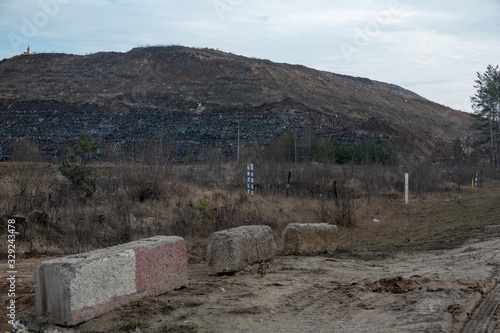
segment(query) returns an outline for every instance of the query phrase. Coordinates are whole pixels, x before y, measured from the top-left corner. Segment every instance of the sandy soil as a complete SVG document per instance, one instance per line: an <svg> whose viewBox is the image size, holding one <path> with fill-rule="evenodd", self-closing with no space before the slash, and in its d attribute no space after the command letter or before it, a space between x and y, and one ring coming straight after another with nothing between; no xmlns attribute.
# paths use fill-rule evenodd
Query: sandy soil
<svg viewBox="0 0 500 333"><path fill-rule="evenodd" d="M217 277L208 276L206 263L189 264L189 287L131 304L73 328L57 328L61 332L338 332L500 332L500 288L499 284L500 250L500 238L480 243L473 242L454 250L420 253L399 253L388 259L372 260L332 257L278 257L267 267L254 267L237 275ZM50 258L24 259L18 263L17 298L17 313L35 332L57 327L39 327L35 321L33 273L39 262ZM2 282L0 294L5 305L7 282ZM2 262L0 266L2 281L6 281L6 265ZM3 319L1 330L9 328Z"/></svg>

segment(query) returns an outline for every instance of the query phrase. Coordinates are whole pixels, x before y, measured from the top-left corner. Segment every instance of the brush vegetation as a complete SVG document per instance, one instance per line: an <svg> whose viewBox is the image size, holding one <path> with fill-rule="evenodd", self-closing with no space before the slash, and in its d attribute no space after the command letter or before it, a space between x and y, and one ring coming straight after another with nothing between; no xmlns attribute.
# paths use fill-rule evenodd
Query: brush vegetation
<svg viewBox="0 0 500 333"><path fill-rule="evenodd" d="M241 162L200 164L195 163L173 164L169 150L169 142L152 140L117 161L105 163L91 163L85 157L94 151L95 142L81 135L79 147L68 149L66 159L59 164L44 162L39 151L29 141L20 140L12 161L0 163L0 216L2 220L2 235L7 232L7 219L16 218L18 256L82 252L158 235L177 235L187 239L189 252L198 258L205 256L208 235L216 231L246 225L269 225L280 248L282 231L290 223L328 223L340 226L340 250L355 246L381 246L395 250L405 248L439 248L456 245L489 228L485 235L495 235L499 207L496 203L500 196L496 188L498 172L485 166L451 165L426 162L402 165L396 162L388 149L369 142L358 146L349 146L318 138L310 151L323 158L303 158L296 162L292 155L281 159L271 158L269 152L278 148L278 142L261 153L244 157ZM254 164L256 195L252 198L246 191L246 160ZM410 173L410 205L404 205L404 175ZM343 149L352 149L351 159L342 164L338 159ZM481 187L471 188L471 180L478 171ZM363 158L357 159L355 153L361 149ZM291 172L290 187L287 191L287 179ZM453 172L453 188L450 179L450 168ZM290 139L285 137L284 144L289 145ZM317 153L322 146L326 153Z"/></svg>

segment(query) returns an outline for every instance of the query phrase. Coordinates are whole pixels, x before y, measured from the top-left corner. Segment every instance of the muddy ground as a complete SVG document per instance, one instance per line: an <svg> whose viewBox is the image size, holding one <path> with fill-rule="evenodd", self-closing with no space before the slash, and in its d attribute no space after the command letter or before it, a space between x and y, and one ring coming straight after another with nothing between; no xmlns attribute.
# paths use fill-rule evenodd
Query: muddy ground
<svg viewBox="0 0 500 333"><path fill-rule="evenodd" d="M266 267L255 267L234 276L208 276L206 263L198 262L189 264L189 285L185 288L139 301L72 328L61 328L53 326L39 326L35 319L34 296L34 272L39 262L50 258L35 258L22 260L18 263L17 296L17 314L34 332L55 329L60 332L437 332L500 332L500 289L499 284L500 238L485 241L469 240L467 244L455 249L426 252L401 252L368 258L359 254L367 249L340 251L332 255L311 257L279 256ZM0 264L2 306L6 300L6 262ZM8 329L6 320L2 319L2 330ZM493 235L500 226L491 225Z"/></svg>

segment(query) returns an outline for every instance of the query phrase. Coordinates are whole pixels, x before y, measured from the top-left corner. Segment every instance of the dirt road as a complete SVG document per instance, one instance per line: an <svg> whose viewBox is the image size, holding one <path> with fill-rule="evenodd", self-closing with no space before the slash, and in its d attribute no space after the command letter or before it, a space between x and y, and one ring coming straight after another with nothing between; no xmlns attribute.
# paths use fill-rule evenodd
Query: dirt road
<svg viewBox="0 0 500 333"><path fill-rule="evenodd" d="M159 296L139 301L73 328L57 329L61 332L305 332L500 332L500 291L499 280L500 254L500 238L478 243L471 242L457 249L444 251L419 253L400 253L389 259L372 260L332 257L277 257L269 267L264 267L265 274L257 273L258 267L234 276L214 277L207 275L206 263L189 264L189 287ZM42 331L51 327L39 327L35 322L33 273L39 261L46 259L23 259L19 264L18 295L18 315L29 323L32 331ZM3 281L1 290L2 304L5 304L6 285ZM3 262L0 268L4 282L6 269Z"/></svg>

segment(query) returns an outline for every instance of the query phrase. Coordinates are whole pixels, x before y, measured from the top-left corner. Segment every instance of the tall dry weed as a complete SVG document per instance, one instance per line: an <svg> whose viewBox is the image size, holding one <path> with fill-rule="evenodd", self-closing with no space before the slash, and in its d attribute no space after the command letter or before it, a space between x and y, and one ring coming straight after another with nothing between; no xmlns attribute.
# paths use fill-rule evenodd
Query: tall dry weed
<svg viewBox="0 0 500 333"><path fill-rule="evenodd" d="M256 196L252 197L246 192L246 164L240 163L205 165L172 165L161 163L142 164L135 160L130 163L94 165L98 179L98 189L92 200L80 201L65 178L60 175L53 164L35 168L30 164L7 163L9 171L0 174L1 217L18 215L24 219L22 234L32 253L47 253L47 251L80 252L156 235L178 235L190 240L190 250L203 256L202 250L208 236L215 231L246 225L258 224L269 225L273 230L276 241L280 244L281 234L289 223L327 223L336 224L352 233L359 233L366 228L375 228L377 224L365 222L384 214L391 202L402 201L404 188L404 169L399 167L371 165L367 166L312 163L255 163ZM426 197L422 194L434 190L446 182L440 169L428 164L425 173L419 167L413 170L414 182L410 187L413 198ZM290 195L285 197L287 177L291 171ZM464 178L471 172L466 170Z"/></svg>

